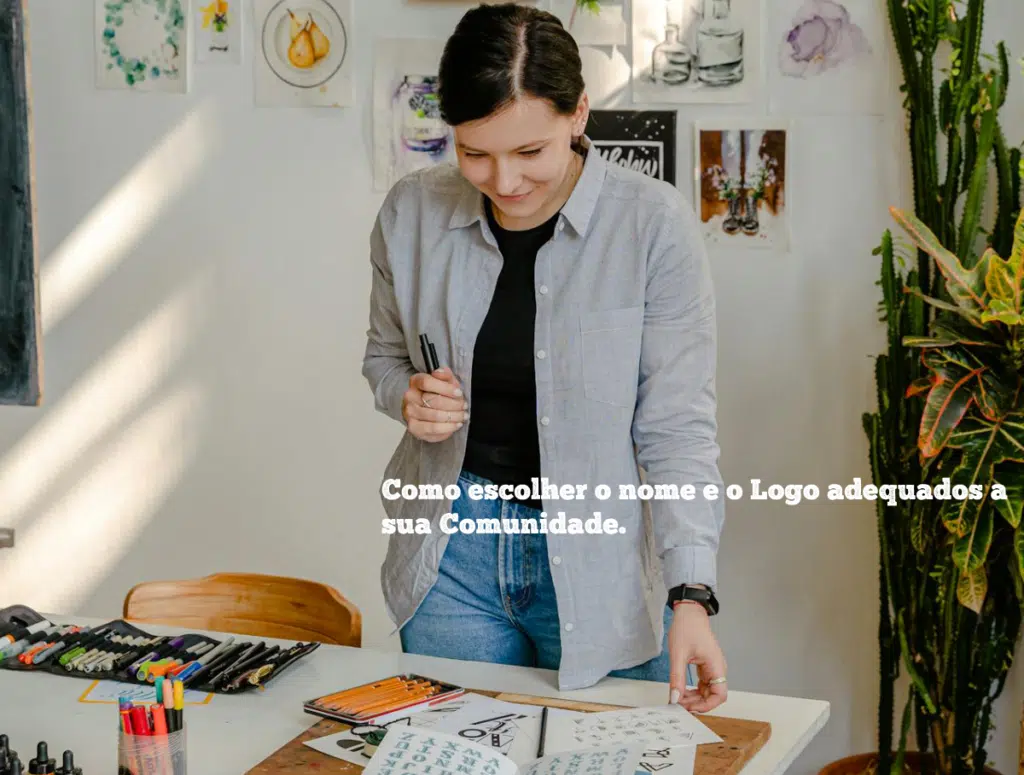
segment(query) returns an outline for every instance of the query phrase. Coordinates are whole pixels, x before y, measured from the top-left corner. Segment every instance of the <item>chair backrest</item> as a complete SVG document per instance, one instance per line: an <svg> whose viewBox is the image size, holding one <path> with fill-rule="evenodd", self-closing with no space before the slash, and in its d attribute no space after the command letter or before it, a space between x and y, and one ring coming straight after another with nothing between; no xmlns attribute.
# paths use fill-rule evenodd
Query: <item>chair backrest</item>
<svg viewBox="0 0 1024 775"><path fill-rule="evenodd" d="M307 641L361 647L361 615L359 609L330 586L306 580L260 574L220 573L197 579L144 582L132 588L124 599L123 616L126 620L260 637Z"/></svg>

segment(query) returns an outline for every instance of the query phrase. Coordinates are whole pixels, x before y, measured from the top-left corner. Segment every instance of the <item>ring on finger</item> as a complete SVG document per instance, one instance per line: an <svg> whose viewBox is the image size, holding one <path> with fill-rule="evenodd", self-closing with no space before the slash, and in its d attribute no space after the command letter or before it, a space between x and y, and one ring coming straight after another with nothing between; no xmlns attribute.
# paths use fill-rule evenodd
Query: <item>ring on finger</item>
<svg viewBox="0 0 1024 775"><path fill-rule="evenodd" d="M447 420L450 424L452 421L452 416L450 411L448 412L446 412L447 418Z"/></svg>
<svg viewBox="0 0 1024 775"><path fill-rule="evenodd" d="M424 395L421 400L422 405L425 407L430 408L430 403L425 394Z"/></svg>
<svg viewBox="0 0 1024 775"><path fill-rule="evenodd" d="M726 683L727 679L724 677L719 677L710 680L707 682L709 686L714 685Z"/></svg>

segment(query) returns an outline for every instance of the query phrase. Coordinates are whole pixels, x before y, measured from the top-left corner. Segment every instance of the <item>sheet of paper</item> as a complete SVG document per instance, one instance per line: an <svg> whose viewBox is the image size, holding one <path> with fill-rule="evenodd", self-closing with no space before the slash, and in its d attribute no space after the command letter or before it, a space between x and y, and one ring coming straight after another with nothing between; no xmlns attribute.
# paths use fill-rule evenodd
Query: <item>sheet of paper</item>
<svg viewBox="0 0 1024 775"><path fill-rule="evenodd" d="M651 747L644 750L636 769L636 775L648 775L653 772L662 775L693 775L696 753L697 749L695 744L668 748ZM507 756L522 768L536 759L540 727L540 707L535 715L520 722L520 729ZM583 712L552 708L549 711L549 735L552 719L556 717L574 718L591 715Z"/></svg>
<svg viewBox="0 0 1024 775"><path fill-rule="evenodd" d="M79 698L79 702L88 703L117 704L120 697L125 697L135 703L144 703L151 704L156 702L156 692L155 685L128 683L109 680L97 680L91 684ZM208 703L214 698L213 694L186 689L184 693L184 704L189 705L199 705Z"/></svg>
<svg viewBox="0 0 1024 775"><path fill-rule="evenodd" d="M678 704L582 714L577 717L567 717L561 714L549 718L546 740L546 751L567 751L622 742L641 742L648 748L662 748L674 746L721 742L721 738Z"/></svg>
<svg viewBox="0 0 1024 775"><path fill-rule="evenodd" d="M695 744L668 748L649 748L645 750L637 766L636 775L649 775L649 773L658 773L658 775L693 775L697 750Z"/></svg>
<svg viewBox="0 0 1024 775"><path fill-rule="evenodd" d="M307 746L333 757L365 767L374 755L387 730L402 727L433 728L436 724L466 708L489 698L473 693L468 693L437 705L408 711L403 714L393 714L344 731L305 742Z"/></svg>
<svg viewBox="0 0 1024 775"><path fill-rule="evenodd" d="M435 730L397 727L389 730L364 771L364 775L445 775L449 773L463 775L519 775L516 766L499 752ZM563 770L551 770L552 775ZM630 769L626 775L630 775L635 771Z"/></svg>
<svg viewBox="0 0 1024 775"><path fill-rule="evenodd" d="M436 714L430 725L431 729L455 735L463 739L493 748L507 756L523 724L529 724L533 718L539 718L541 709L538 707L505 702L481 695L470 695L473 699L455 712L443 715Z"/></svg>
<svg viewBox="0 0 1024 775"><path fill-rule="evenodd" d="M597 747L584 750L564 752L544 757L522 768L521 775L575 775L579 773L600 773L600 775L635 775L644 749L642 745L634 744L620 744L618 745Z"/></svg>

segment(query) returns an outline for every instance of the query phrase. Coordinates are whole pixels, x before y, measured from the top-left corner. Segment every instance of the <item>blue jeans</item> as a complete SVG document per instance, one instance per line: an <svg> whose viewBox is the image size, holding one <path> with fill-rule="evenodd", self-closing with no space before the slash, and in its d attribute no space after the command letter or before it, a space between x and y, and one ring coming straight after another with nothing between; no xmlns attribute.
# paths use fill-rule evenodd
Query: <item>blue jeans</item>
<svg viewBox="0 0 1024 775"><path fill-rule="evenodd" d="M415 613L400 631L403 652L456 659L535 667L558 670L561 654L560 628L554 588L549 568L546 536L542 534L487 534L454 532L449 537L436 581ZM464 494L471 483L488 483L483 479L464 471L458 482L463 494L451 508L462 519L539 518L539 511L520 504L498 500L472 500ZM660 656L632 668L613 671L611 676L668 683L670 668L666 639L673 613L665 606L665 638Z"/></svg>

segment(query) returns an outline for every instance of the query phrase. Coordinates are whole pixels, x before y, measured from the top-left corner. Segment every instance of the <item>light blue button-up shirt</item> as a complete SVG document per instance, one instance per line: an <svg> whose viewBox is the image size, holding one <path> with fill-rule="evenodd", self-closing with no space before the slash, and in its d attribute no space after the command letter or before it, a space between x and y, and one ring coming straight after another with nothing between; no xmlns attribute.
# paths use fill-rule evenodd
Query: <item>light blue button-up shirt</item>
<svg viewBox="0 0 1024 775"><path fill-rule="evenodd" d="M724 516L724 489L719 475L715 392L716 315L708 261L693 209L672 185L608 163L591 149L572 194L561 210L553 238L537 252L535 273L537 307L535 326L537 421L542 476L555 485L588 485L582 499L542 499L547 516L615 518L624 532L577 535L548 532L547 543L562 632L561 691L589 686L611 671L642 663L660 654L664 589L683 583L716 584L716 558ZM482 194L452 166L439 166L406 175L387 194L371 235L372 297L363 372L373 392L377 409L402 423L402 399L412 373L428 370L419 350L419 333L428 333L442 364L451 367L469 402L469 423L442 443L424 442L405 432L382 477L415 484L456 484L461 468L473 406L472 366L475 341L489 307L503 260L485 217ZM448 536L441 528L441 519L452 508L452 499L389 499L381 496L388 518L430 520L429 534L392 534L380 576L389 615L399 627L409 620L435 581ZM620 486L645 483L655 487L655 497L645 501L620 497ZM602 500L594 488L608 484L612 496Z"/></svg>

